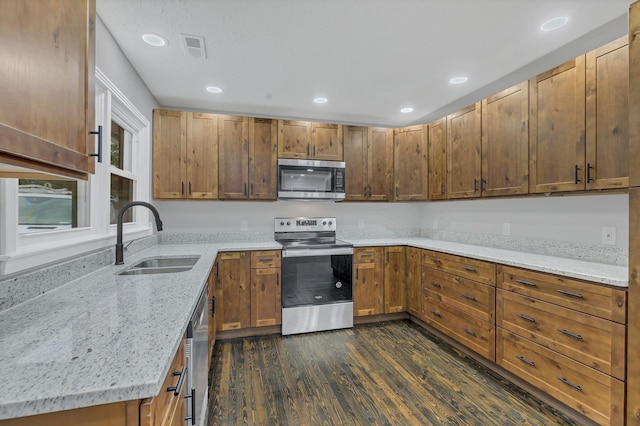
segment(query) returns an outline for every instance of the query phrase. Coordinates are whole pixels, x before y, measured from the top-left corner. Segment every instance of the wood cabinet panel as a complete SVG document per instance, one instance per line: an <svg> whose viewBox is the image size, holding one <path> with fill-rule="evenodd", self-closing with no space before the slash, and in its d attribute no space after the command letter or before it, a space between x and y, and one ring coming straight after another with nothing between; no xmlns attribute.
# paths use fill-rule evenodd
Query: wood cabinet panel
<svg viewBox="0 0 640 426"><path fill-rule="evenodd" d="M33 426L37 425L58 426L108 426L121 425L125 426L134 425L139 425L140 417L139 419L140 400L128 401L87 407L37 415L4 420L0 420L0 425L5 426Z"/></svg>
<svg viewBox="0 0 640 426"><path fill-rule="evenodd" d="M368 199L368 171L369 167L368 160L368 128L360 126L344 126L344 159L347 172L345 192L346 192L345 200L350 201L363 201Z"/></svg>
<svg viewBox="0 0 640 426"><path fill-rule="evenodd" d="M382 263L382 253L383 255L382 247L359 247L354 249L354 254L353 261L355 264L364 263Z"/></svg>
<svg viewBox="0 0 640 426"><path fill-rule="evenodd" d="M529 127L530 159L530 193L537 193L584 190L585 171L585 59L583 55L530 80L530 123Z"/></svg>
<svg viewBox="0 0 640 426"><path fill-rule="evenodd" d="M428 267L446 272L463 277L486 284L495 286L496 280L496 265L492 263L474 259L427 250L423 250L422 265Z"/></svg>
<svg viewBox="0 0 640 426"><path fill-rule="evenodd" d="M312 123L311 132L311 144L309 158L312 159L326 161L343 161L344 157L343 148L343 126L338 124L324 123Z"/></svg>
<svg viewBox="0 0 640 426"><path fill-rule="evenodd" d="M187 198L198 199L218 199L218 142L217 131L218 127L216 115L211 114L188 112L187 117L187 154L186 158L187 170L186 176L187 184ZM162 173L167 172L163 169Z"/></svg>
<svg viewBox="0 0 640 426"><path fill-rule="evenodd" d="M281 288L280 267L276 268L263 268L251 269L251 326L256 327L277 325L281 324L281 315L282 311L281 300Z"/></svg>
<svg viewBox="0 0 640 426"><path fill-rule="evenodd" d="M422 314L422 268L421 264L422 250L414 247L406 247L406 254L407 263L406 274L407 298L407 312L412 315L421 318Z"/></svg>
<svg viewBox="0 0 640 426"><path fill-rule="evenodd" d="M276 200L277 198L277 126L277 120L273 119L255 118L249 118L249 181L250 187L249 198L257 200Z"/></svg>
<svg viewBox="0 0 640 426"><path fill-rule="evenodd" d="M354 263L354 269L353 292L354 316L360 316L375 315L383 313L383 276L382 263ZM381 251L381 247L376 249Z"/></svg>
<svg viewBox="0 0 640 426"><path fill-rule="evenodd" d="M209 299L208 304L208 311L207 315L209 315L208 328L209 345L208 358L208 366L210 367L211 362L216 339L216 329L217 331L215 311L216 313L216 275L218 266L216 262L212 268L207 280L208 292Z"/></svg>
<svg viewBox="0 0 640 426"><path fill-rule="evenodd" d="M447 116L447 195L448 199L477 197L481 195L481 103L478 102L462 110Z"/></svg>
<svg viewBox="0 0 640 426"><path fill-rule="evenodd" d="M255 269L260 268L281 268L281 251L277 250L269 250L267 251L254 251L250 252L251 260L251 268Z"/></svg>
<svg viewBox="0 0 640 426"><path fill-rule="evenodd" d="M626 36L586 54L586 60L586 189L624 188L629 186L628 156L629 152L628 134L629 122L628 118L629 70L628 38Z"/></svg>
<svg viewBox="0 0 640 426"><path fill-rule="evenodd" d="M153 133L153 198L169 199L174 198L182 198L186 196L185 187L186 183L187 151L186 137L187 123L187 112L160 110L154 110Z"/></svg>
<svg viewBox="0 0 640 426"><path fill-rule="evenodd" d="M527 81L482 100L482 196L492 196L526 194L529 188L529 145L528 141L529 135L528 129L529 117L529 91Z"/></svg>
<svg viewBox="0 0 640 426"><path fill-rule="evenodd" d="M278 158L306 159L310 156L311 134L311 123L307 122L290 120L278 120Z"/></svg>
<svg viewBox="0 0 640 426"><path fill-rule="evenodd" d="M496 362L505 369L520 377L584 415L601 424L623 424L624 414L624 382L585 366L573 360L502 329L498 327L497 334Z"/></svg>
<svg viewBox="0 0 640 426"><path fill-rule="evenodd" d="M396 129L394 135L394 201L412 201L427 200L428 196L427 167L427 133L426 126L418 125Z"/></svg>
<svg viewBox="0 0 640 426"><path fill-rule="evenodd" d="M229 252L227 253L219 253L216 261L217 267L216 287L217 329L219 331L232 330L250 327L251 305L250 285L250 256L245 252Z"/></svg>
<svg viewBox="0 0 640 426"><path fill-rule="evenodd" d="M393 197L393 130L384 128L371 128L356 126L344 126L344 155L347 171L346 186L346 199L353 201L390 201Z"/></svg>
<svg viewBox="0 0 640 426"><path fill-rule="evenodd" d="M218 122L219 188L218 190L220 199L248 199L249 191L248 183L249 179L249 159L248 122L248 117L218 115Z"/></svg>
<svg viewBox="0 0 640 426"><path fill-rule="evenodd" d="M507 291L498 288L497 301L497 325L512 332L525 337L539 344L583 363L591 367L622 380L625 378L625 339L626 329L624 325L596 317Z"/></svg>
<svg viewBox="0 0 640 426"><path fill-rule="evenodd" d="M526 296L535 298L568 308L573 309L603 318L625 324L626 320L626 305L627 295L625 291L564 277L500 265L498 269L498 287L507 290Z"/></svg>
<svg viewBox="0 0 640 426"><path fill-rule="evenodd" d="M428 125L428 164L429 200L441 200L446 199L447 159L447 123L445 117Z"/></svg>
<svg viewBox="0 0 640 426"><path fill-rule="evenodd" d="M96 152L96 137L88 132L94 131L95 111L94 83L95 77L95 0L79 0L69 1L45 0L35 5L22 1L0 1L0 36L4 61L0 66L2 78L2 95L0 101L0 160L9 164L24 166L40 171L57 173L75 178L88 179L87 173L94 173L95 161L89 154Z"/></svg>
<svg viewBox="0 0 640 426"><path fill-rule="evenodd" d="M383 281L384 289L384 312L389 313L402 312L406 311L406 258L404 245L395 247L384 247L384 277Z"/></svg>

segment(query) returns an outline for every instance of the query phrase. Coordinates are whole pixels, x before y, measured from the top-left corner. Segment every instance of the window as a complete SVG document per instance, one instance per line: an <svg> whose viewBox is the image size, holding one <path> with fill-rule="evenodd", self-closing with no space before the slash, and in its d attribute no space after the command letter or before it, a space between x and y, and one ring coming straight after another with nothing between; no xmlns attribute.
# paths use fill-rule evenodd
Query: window
<svg viewBox="0 0 640 426"><path fill-rule="evenodd" d="M117 214L122 206L129 202L133 201L133 197L135 176L132 173L131 157L132 133L120 126L116 121L111 121L111 147L110 151L111 161L110 194L110 224L116 224L117 220ZM128 210L123 217L125 223L133 222L133 210Z"/></svg>

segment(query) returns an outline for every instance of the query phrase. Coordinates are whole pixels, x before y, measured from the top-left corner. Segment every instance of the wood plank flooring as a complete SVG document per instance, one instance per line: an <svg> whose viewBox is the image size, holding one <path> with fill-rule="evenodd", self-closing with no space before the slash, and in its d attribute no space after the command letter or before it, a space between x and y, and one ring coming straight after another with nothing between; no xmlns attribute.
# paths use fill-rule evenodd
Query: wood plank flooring
<svg viewBox="0 0 640 426"><path fill-rule="evenodd" d="M351 329L287 336L274 335L217 342L212 367L212 386L210 390L209 425L501 425L568 425L575 424L548 406L494 374L409 321L395 321L355 326Z"/></svg>

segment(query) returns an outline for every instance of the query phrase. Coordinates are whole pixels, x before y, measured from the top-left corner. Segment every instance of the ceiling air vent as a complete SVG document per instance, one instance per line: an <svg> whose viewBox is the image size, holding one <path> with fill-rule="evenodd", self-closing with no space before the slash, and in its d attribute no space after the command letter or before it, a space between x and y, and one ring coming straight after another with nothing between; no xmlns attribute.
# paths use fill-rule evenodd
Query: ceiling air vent
<svg viewBox="0 0 640 426"><path fill-rule="evenodd" d="M184 50L186 55L191 57L198 58L206 58L206 54L204 38L199 36L181 34Z"/></svg>

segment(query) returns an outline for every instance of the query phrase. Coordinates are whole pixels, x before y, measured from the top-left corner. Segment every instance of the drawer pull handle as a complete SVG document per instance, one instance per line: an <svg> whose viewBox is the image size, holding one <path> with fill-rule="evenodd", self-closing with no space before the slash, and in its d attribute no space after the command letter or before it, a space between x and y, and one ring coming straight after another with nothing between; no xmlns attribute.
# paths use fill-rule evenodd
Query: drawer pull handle
<svg viewBox="0 0 640 426"><path fill-rule="evenodd" d="M461 329L466 332L468 334L474 336L476 336L476 333L475 332L464 327Z"/></svg>
<svg viewBox="0 0 640 426"><path fill-rule="evenodd" d="M537 321L534 318L524 315L520 313L517 313L516 316L522 319L530 322L534 323Z"/></svg>
<svg viewBox="0 0 640 426"><path fill-rule="evenodd" d="M531 366L535 366L535 362L527 360L527 359L522 356L516 356L516 358L523 362Z"/></svg>
<svg viewBox="0 0 640 426"><path fill-rule="evenodd" d="M359 256L363 257L372 257L373 255L373 253L364 253Z"/></svg>
<svg viewBox="0 0 640 426"><path fill-rule="evenodd" d="M442 263L442 261L440 259L436 258L431 258L431 262L432 261L435 263Z"/></svg>
<svg viewBox="0 0 640 426"><path fill-rule="evenodd" d="M518 283L529 286L534 287L538 286L535 283L519 279L514 280Z"/></svg>
<svg viewBox="0 0 640 426"><path fill-rule="evenodd" d="M439 283L435 282L431 282L431 285L437 288L441 288L441 285Z"/></svg>
<svg viewBox="0 0 640 426"><path fill-rule="evenodd" d="M433 311L429 311L436 317L441 318L441 314L437 312L432 310Z"/></svg>
<svg viewBox="0 0 640 426"><path fill-rule="evenodd" d="M583 299L584 298L582 294L576 293L571 292L563 290L557 290L558 293L572 297L579 298Z"/></svg>
<svg viewBox="0 0 640 426"><path fill-rule="evenodd" d="M464 265L463 264L463 269L470 272L477 272L476 268L470 266Z"/></svg>
<svg viewBox="0 0 640 426"><path fill-rule="evenodd" d="M557 377L557 379L571 387L579 391L581 391L583 390L581 386L577 385L574 384L570 382L565 378L561 377Z"/></svg>
<svg viewBox="0 0 640 426"><path fill-rule="evenodd" d="M474 296L466 294L462 294L462 298L463 297L467 299L472 301L476 301L476 298Z"/></svg>
<svg viewBox="0 0 640 426"><path fill-rule="evenodd" d="M582 336L577 334L572 333L568 331L565 329L557 329L557 331L578 340L583 340Z"/></svg>
<svg viewBox="0 0 640 426"><path fill-rule="evenodd" d="M167 388L167 392L174 392L174 396L178 396L180 393L182 385L186 376L187 371L187 367L185 365L180 372L173 372L172 375L175 376L179 376L178 382L177 382L176 386L172 386Z"/></svg>
<svg viewBox="0 0 640 426"><path fill-rule="evenodd" d="M273 258L271 257L268 258L262 257L258 259L261 262L269 262L273 261Z"/></svg>

